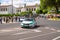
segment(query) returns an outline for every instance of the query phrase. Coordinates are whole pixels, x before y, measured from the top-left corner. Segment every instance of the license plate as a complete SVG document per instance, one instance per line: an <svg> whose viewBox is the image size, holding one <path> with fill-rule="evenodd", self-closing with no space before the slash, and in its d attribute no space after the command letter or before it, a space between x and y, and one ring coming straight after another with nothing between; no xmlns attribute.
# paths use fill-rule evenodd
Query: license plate
<svg viewBox="0 0 60 40"><path fill-rule="evenodd" d="M24 26L28 26L30 25L26 25Z"/></svg>

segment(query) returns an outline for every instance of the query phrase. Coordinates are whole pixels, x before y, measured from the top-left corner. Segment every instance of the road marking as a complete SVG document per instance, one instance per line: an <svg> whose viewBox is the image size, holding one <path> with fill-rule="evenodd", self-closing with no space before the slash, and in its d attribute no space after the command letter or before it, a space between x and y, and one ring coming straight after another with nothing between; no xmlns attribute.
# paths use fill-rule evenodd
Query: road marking
<svg viewBox="0 0 60 40"><path fill-rule="evenodd" d="M7 29L2 29L1 28L0 33L4 33L14 31L22 30L26 30L27 29L17 28L11 28Z"/></svg>
<svg viewBox="0 0 60 40"><path fill-rule="evenodd" d="M21 39L17 39L20 40L24 40L34 38L41 36L44 36L49 35L54 33L58 33L56 32L53 32L45 34L34 36Z"/></svg>
<svg viewBox="0 0 60 40"><path fill-rule="evenodd" d="M57 30L53 28L49 29L54 31Z"/></svg>
<svg viewBox="0 0 60 40"><path fill-rule="evenodd" d="M18 35L23 34L30 33L30 31L27 31L23 32L12 34L13 35Z"/></svg>
<svg viewBox="0 0 60 40"><path fill-rule="evenodd" d="M43 32L41 30L37 30L35 29L32 31L37 32Z"/></svg>
<svg viewBox="0 0 60 40"><path fill-rule="evenodd" d="M56 29L48 27L45 27L45 29L47 29L55 31Z"/></svg>
<svg viewBox="0 0 60 40"><path fill-rule="evenodd" d="M57 37L51 40L56 40L60 38L60 36Z"/></svg>
<svg viewBox="0 0 60 40"><path fill-rule="evenodd" d="M60 32L60 30L57 30L57 32Z"/></svg>
<svg viewBox="0 0 60 40"><path fill-rule="evenodd" d="M25 34L30 33L39 32L43 32L39 30L29 30L31 31L26 31L18 33L13 34L11 35L16 35Z"/></svg>
<svg viewBox="0 0 60 40"><path fill-rule="evenodd" d="M0 30L0 33L9 32L14 31L12 30Z"/></svg>
<svg viewBox="0 0 60 40"><path fill-rule="evenodd" d="M45 27L45 29L51 29L49 27Z"/></svg>
<svg viewBox="0 0 60 40"><path fill-rule="evenodd" d="M12 29L19 30L24 30L26 29L20 28L14 28Z"/></svg>

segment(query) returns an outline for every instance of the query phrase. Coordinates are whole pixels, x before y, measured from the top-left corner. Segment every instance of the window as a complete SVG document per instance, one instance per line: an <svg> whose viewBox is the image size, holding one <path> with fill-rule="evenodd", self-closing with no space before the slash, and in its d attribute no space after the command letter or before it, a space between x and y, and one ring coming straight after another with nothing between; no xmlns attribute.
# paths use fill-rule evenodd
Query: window
<svg viewBox="0 0 60 40"><path fill-rule="evenodd" d="M29 10L31 10L30 7Z"/></svg>
<svg viewBox="0 0 60 40"><path fill-rule="evenodd" d="M26 10L28 11L28 7Z"/></svg>
<svg viewBox="0 0 60 40"><path fill-rule="evenodd" d="M7 8L4 9L7 11Z"/></svg>
<svg viewBox="0 0 60 40"><path fill-rule="evenodd" d="M5 8L3 8L3 11L5 11Z"/></svg>
<svg viewBox="0 0 60 40"><path fill-rule="evenodd" d="M2 7L1 10L2 12Z"/></svg>
<svg viewBox="0 0 60 40"><path fill-rule="evenodd" d="M17 12L21 12L21 10L17 10Z"/></svg>
<svg viewBox="0 0 60 40"><path fill-rule="evenodd" d="M18 11L19 13L19 10Z"/></svg>
<svg viewBox="0 0 60 40"><path fill-rule="evenodd" d="M0 8L0 11L7 11L7 8Z"/></svg>
<svg viewBox="0 0 60 40"><path fill-rule="evenodd" d="M20 11L21 13L21 10Z"/></svg>
<svg viewBox="0 0 60 40"><path fill-rule="evenodd" d="M33 12L33 7L32 10Z"/></svg>
<svg viewBox="0 0 60 40"><path fill-rule="evenodd" d="M34 12L36 10L34 7Z"/></svg>

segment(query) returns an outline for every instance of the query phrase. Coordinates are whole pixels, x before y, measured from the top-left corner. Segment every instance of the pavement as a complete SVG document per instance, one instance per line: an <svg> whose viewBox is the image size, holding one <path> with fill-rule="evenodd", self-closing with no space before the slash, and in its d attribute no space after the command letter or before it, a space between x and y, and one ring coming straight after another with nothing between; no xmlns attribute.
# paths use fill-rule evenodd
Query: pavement
<svg viewBox="0 0 60 40"><path fill-rule="evenodd" d="M60 21L60 18L59 20L57 19L52 18L48 18L48 20L56 21Z"/></svg>
<svg viewBox="0 0 60 40"><path fill-rule="evenodd" d="M59 25L60 22L54 21L52 21L42 18L38 19L36 19L37 21L38 26L34 28L30 29L31 28L22 28L20 27L20 23L16 23L6 24L0 24L0 40L60 40L60 23Z"/></svg>

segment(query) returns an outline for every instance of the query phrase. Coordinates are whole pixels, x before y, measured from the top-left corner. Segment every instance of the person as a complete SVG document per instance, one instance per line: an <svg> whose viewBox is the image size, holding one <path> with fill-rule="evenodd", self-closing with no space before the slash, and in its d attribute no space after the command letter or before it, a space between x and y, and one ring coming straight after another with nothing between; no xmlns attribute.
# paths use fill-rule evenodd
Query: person
<svg viewBox="0 0 60 40"><path fill-rule="evenodd" d="M17 21L17 17L15 17L16 22Z"/></svg>
<svg viewBox="0 0 60 40"><path fill-rule="evenodd" d="M2 17L0 17L0 22L2 25Z"/></svg>

